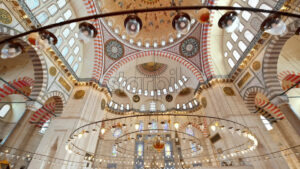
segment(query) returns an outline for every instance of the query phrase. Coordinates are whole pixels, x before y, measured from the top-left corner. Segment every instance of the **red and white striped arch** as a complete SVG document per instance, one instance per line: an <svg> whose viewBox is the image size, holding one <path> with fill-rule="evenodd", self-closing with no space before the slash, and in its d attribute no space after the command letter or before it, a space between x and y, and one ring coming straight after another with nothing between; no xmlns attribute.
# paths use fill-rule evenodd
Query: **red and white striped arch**
<svg viewBox="0 0 300 169"><path fill-rule="evenodd" d="M205 118L202 118L202 122L204 126L204 129L202 130L200 129L200 125L193 122L186 122L180 126L179 131L184 132L185 132L186 127L190 124L195 128L200 131L203 135L204 137L208 137L210 135L209 132L207 125L207 122Z"/></svg>
<svg viewBox="0 0 300 169"><path fill-rule="evenodd" d="M115 72L117 72L121 67L130 62L136 60L134 59L141 58L150 56L154 56L166 58L177 62L184 66L193 73L193 74L197 79L198 81L203 82L204 82L204 80L202 74L202 73L195 65L185 58L175 54L169 52L161 51L147 51L145 52L141 52L130 55L119 60L112 65L104 75L103 84L106 84L107 82Z"/></svg>
<svg viewBox="0 0 300 169"><path fill-rule="evenodd" d="M281 85L284 91L285 90L286 90L290 88L295 85L297 86L295 87L298 88L300 87L300 84L297 85L296 84L300 82L300 73L297 73L293 71L285 71L281 72L278 76L278 78L281 82Z"/></svg>
<svg viewBox="0 0 300 169"><path fill-rule="evenodd" d="M272 116L277 118L280 119L284 119L285 117L284 115L277 106L270 102L268 98L264 95L261 93L257 93L255 99L255 105L259 106L257 107L262 107L266 105L268 106L264 107L264 110L271 114Z"/></svg>
<svg viewBox="0 0 300 169"><path fill-rule="evenodd" d="M1 100L9 95L16 94L20 94L17 90L13 89L15 88L22 92L27 96L29 96L31 94L31 90L30 93L28 90L24 90L25 88L32 87L34 80L28 77L21 77L19 78L9 82L8 83L14 87L8 86L10 85L4 84L0 89L0 100Z"/></svg>
<svg viewBox="0 0 300 169"><path fill-rule="evenodd" d="M51 117L54 117L55 105L57 104L54 102L47 104L42 107L35 112L34 112L29 121L29 122L34 124L38 127L42 127L44 123L48 121ZM53 113L54 114L49 113L49 111Z"/></svg>

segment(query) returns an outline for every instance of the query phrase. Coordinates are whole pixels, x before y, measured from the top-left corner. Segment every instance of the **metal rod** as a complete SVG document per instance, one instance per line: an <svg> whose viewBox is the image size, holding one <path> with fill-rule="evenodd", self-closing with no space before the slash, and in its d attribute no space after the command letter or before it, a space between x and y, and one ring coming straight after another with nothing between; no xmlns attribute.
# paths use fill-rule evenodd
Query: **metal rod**
<svg viewBox="0 0 300 169"><path fill-rule="evenodd" d="M12 103L27 103L25 102L0 102L1 103L7 104Z"/></svg>
<svg viewBox="0 0 300 169"><path fill-rule="evenodd" d="M289 96L291 97L287 97L290 98L300 98L300 96Z"/></svg>
<svg viewBox="0 0 300 169"><path fill-rule="evenodd" d="M220 6L174 6L170 7L165 7L151 8L137 9L121 11L112 12L82 17L69 20L62 22L52 24L42 27L38 28L19 34L0 41L0 44L4 43L11 40L25 36L31 33L38 32L45 29L50 29L56 27L62 26L64 25L88 20L101 18L114 16L123 15L134 13L145 13L149 12L166 11L190 10L198 10L204 8L206 8L212 10L231 10L248 11L258 13L271 13L271 14L275 13L279 15L291 17L300 18L300 14L296 14L287 12L283 12L274 10L269 10L256 8L244 7L221 6Z"/></svg>

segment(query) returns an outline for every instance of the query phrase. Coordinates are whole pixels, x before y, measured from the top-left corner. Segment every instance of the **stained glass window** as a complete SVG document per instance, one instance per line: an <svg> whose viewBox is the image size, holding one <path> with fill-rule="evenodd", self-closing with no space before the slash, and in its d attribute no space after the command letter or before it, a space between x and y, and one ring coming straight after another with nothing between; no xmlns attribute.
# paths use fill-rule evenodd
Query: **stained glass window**
<svg viewBox="0 0 300 169"><path fill-rule="evenodd" d="M165 148L165 156L169 158L170 156L171 158L171 148L170 143L166 143Z"/></svg>
<svg viewBox="0 0 300 169"><path fill-rule="evenodd" d="M113 156L117 156L117 146L115 144L112 148L112 154Z"/></svg>
<svg viewBox="0 0 300 169"><path fill-rule="evenodd" d="M186 129L186 133L192 136L194 136L193 128L191 127L187 127Z"/></svg>
<svg viewBox="0 0 300 169"><path fill-rule="evenodd" d="M138 156L141 156L139 157L143 156L143 144L138 144L137 151Z"/></svg>

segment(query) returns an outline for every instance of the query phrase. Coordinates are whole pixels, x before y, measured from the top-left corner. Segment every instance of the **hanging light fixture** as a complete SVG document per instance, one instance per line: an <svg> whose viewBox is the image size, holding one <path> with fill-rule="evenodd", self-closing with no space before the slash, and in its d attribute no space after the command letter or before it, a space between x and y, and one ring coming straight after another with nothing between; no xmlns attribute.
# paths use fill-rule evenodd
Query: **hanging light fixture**
<svg viewBox="0 0 300 169"><path fill-rule="evenodd" d="M179 124L180 123L176 122L174 124L175 129L178 130L179 126Z"/></svg>
<svg viewBox="0 0 300 169"><path fill-rule="evenodd" d="M218 23L218 25L221 29L225 29L225 31L229 33L234 31L238 28L240 24L240 20L239 20L237 12L233 11L228 11L230 12L226 12L220 19Z"/></svg>
<svg viewBox="0 0 300 169"><path fill-rule="evenodd" d="M274 15L271 15L267 18L265 19L261 25L260 29L272 35L282 35L286 32L287 28L286 25L281 18L281 16L276 14L272 14Z"/></svg>
<svg viewBox="0 0 300 169"><path fill-rule="evenodd" d="M136 15L128 15L125 20L124 23L125 28L127 33L129 36L134 37L138 35L138 34L142 28L142 20Z"/></svg>
<svg viewBox="0 0 300 169"><path fill-rule="evenodd" d="M183 34L184 34L188 33L191 27L191 21L190 17L187 13L183 12L178 12L176 16L173 18L172 25L174 29L178 31L178 33Z"/></svg>
<svg viewBox="0 0 300 169"><path fill-rule="evenodd" d="M39 34L39 38L37 40L36 44L38 48L43 49L47 49L51 47L51 45L56 45L57 41L58 41L55 35L47 30L43 30L38 33Z"/></svg>
<svg viewBox="0 0 300 169"><path fill-rule="evenodd" d="M201 23L203 24L210 23L210 10L206 8L200 8L202 9L198 10L197 15L197 20Z"/></svg>
<svg viewBox="0 0 300 169"><path fill-rule="evenodd" d="M1 50L1 58L4 59L14 58L21 54L23 52L23 48L21 44L19 43L13 42L9 42L5 44Z"/></svg>
<svg viewBox="0 0 300 169"><path fill-rule="evenodd" d="M300 35L300 26L296 31L295 33L296 35Z"/></svg>
<svg viewBox="0 0 300 169"><path fill-rule="evenodd" d="M79 37L78 35L79 39L80 39L85 43L89 42L92 39L96 37L98 32L96 28L91 24L87 22L83 22L79 24Z"/></svg>

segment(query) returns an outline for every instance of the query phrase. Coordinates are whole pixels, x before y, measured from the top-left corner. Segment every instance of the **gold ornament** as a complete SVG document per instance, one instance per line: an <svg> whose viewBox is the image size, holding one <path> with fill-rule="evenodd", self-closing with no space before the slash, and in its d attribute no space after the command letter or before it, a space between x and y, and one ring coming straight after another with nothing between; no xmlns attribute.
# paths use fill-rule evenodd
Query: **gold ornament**
<svg viewBox="0 0 300 169"><path fill-rule="evenodd" d="M2 22L4 24L11 24L12 22L12 18L8 11L4 10L6 9L0 8L0 22Z"/></svg>
<svg viewBox="0 0 300 169"><path fill-rule="evenodd" d="M50 66L49 72L51 76L55 76L57 72L56 68L53 66L51 68Z"/></svg>
<svg viewBox="0 0 300 169"><path fill-rule="evenodd" d="M223 91L227 96L234 96L235 95L234 90L230 87L225 87L224 86Z"/></svg>
<svg viewBox="0 0 300 169"><path fill-rule="evenodd" d="M259 61L255 61L254 63L253 61L252 68L256 71L258 71L261 67L261 63Z"/></svg>
<svg viewBox="0 0 300 169"><path fill-rule="evenodd" d="M207 104L207 101L205 97L204 96L201 100L201 105L202 103L203 108L206 108Z"/></svg>
<svg viewBox="0 0 300 169"><path fill-rule="evenodd" d="M85 93L85 91L83 90L79 90L75 92L77 93L74 94L74 99L82 99L84 97Z"/></svg>

